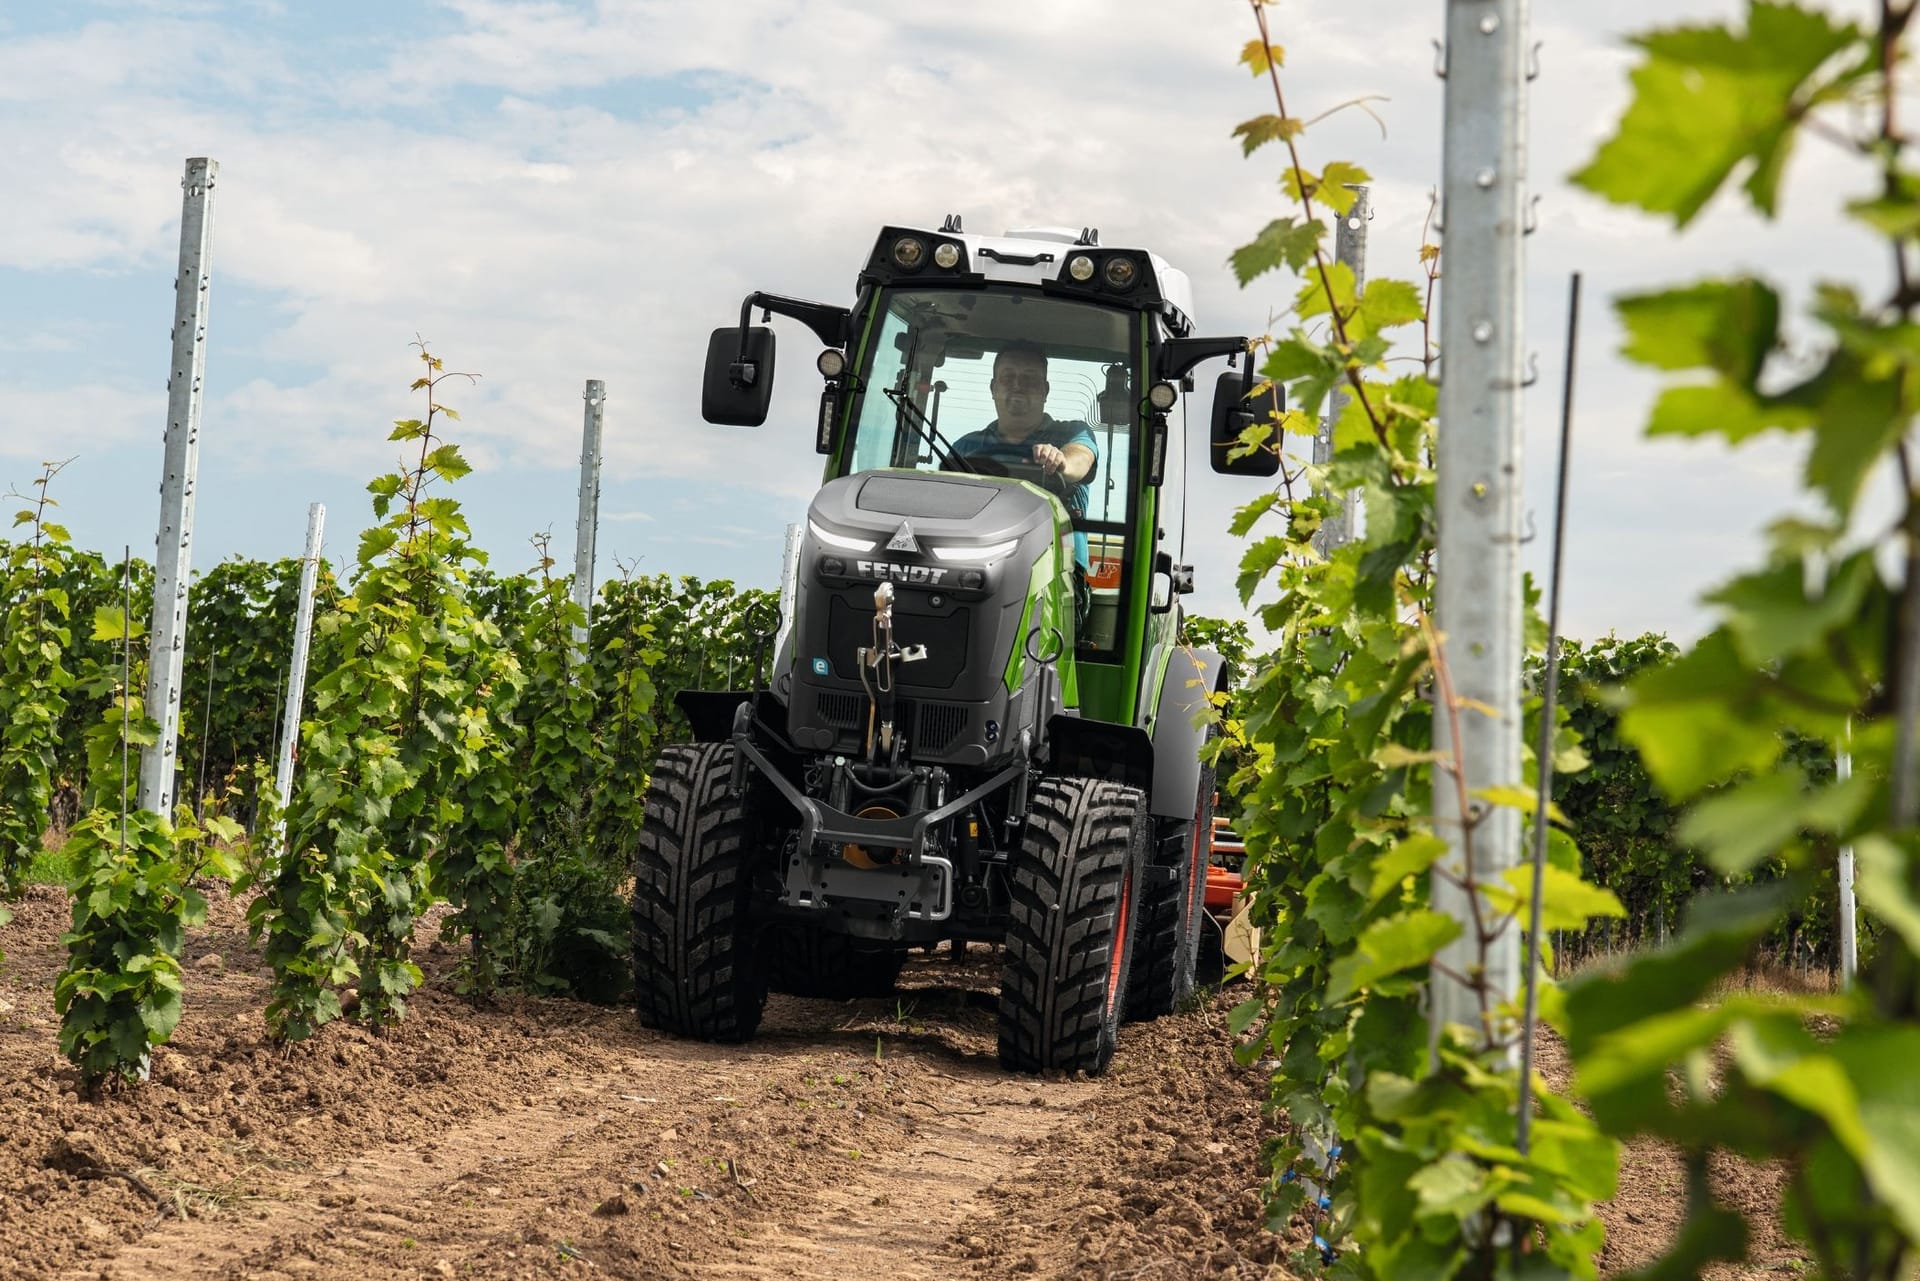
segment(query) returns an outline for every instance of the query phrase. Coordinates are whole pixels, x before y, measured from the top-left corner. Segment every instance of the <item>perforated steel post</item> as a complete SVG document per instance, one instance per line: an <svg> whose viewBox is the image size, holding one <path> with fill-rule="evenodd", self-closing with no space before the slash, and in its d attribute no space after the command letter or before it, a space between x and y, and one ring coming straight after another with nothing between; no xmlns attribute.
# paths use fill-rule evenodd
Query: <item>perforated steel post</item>
<svg viewBox="0 0 1920 1281"><path fill-rule="evenodd" d="M1353 273L1355 296L1365 287L1367 222L1370 217L1369 188L1361 184L1348 184L1356 199L1347 215L1338 219L1335 228L1336 261L1348 266ZM1359 499L1357 492L1347 492L1341 506L1313 535L1312 544L1322 555L1352 540ZM1337 383L1329 396L1327 411L1315 440L1313 451L1314 462L1322 466L1331 460L1333 429L1350 400L1342 384Z"/></svg>
<svg viewBox="0 0 1920 1281"><path fill-rule="evenodd" d="M604 383L600 380L586 380L584 394L585 406L578 514L576 526L576 560L573 579L573 598L585 616L590 617L595 591L595 567L605 395ZM589 627L577 624L573 630L574 646L584 655Z"/></svg>
<svg viewBox="0 0 1920 1281"><path fill-rule="evenodd" d="M1851 843L1840 847L1838 858L1839 959L1843 989L1851 988L1857 976L1858 956L1857 912L1855 878L1855 851ZM1848 730L1849 745L1843 747L1836 755L1836 776L1841 783L1850 780L1852 773L1849 723Z"/></svg>
<svg viewBox="0 0 1920 1281"><path fill-rule="evenodd" d="M159 526L157 534L145 709L159 725L158 741L142 753L139 790L140 807L156 814L170 815L174 793L183 660L186 631L209 294L213 192L219 165L209 158L191 158L186 163L170 369Z"/></svg>
<svg viewBox="0 0 1920 1281"><path fill-rule="evenodd" d="M1443 638L1452 703L1436 684L1434 745L1460 774L1435 770L1434 807L1437 828L1450 846L1443 864L1455 877L1490 884L1520 861L1520 813L1474 798L1479 788L1522 783L1520 702L1523 637L1521 571L1525 101L1527 89L1527 10L1525 0L1449 0L1447 7L1443 179L1444 255L1440 325L1441 376L1436 467L1438 537L1435 620ZM1519 988L1520 929L1511 923L1482 949L1477 927L1493 927L1492 913L1477 913L1470 894L1451 879L1433 876L1432 906L1462 923L1462 936L1441 951L1431 984L1430 1017L1434 1035L1451 1022L1479 1029L1484 1013L1512 998Z"/></svg>
<svg viewBox="0 0 1920 1281"><path fill-rule="evenodd" d="M317 502L310 505L305 551L303 561L276 769L276 787L280 808L284 811L291 798L295 749L298 740L309 657L312 619L324 530L325 505ZM276 827L275 844L285 839L283 822Z"/></svg>

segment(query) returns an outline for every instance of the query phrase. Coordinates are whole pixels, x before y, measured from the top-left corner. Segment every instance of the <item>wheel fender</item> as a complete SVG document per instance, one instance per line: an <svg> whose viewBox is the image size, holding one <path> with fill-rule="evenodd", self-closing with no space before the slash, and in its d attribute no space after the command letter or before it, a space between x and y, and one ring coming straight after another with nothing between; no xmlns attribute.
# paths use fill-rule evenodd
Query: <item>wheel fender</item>
<svg viewBox="0 0 1920 1281"><path fill-rule="evenodd" d="M1175 819L1192 819L1201 770L1198 754L1208 732L1204 724L1196 725L1194 720L1211 695L1223 688L1226 677L1226 663L1218 652L1181 646L1166 651L1153 720L1149 727L1153 748L1153 770L1149 809L1154 816Z"/></svg>

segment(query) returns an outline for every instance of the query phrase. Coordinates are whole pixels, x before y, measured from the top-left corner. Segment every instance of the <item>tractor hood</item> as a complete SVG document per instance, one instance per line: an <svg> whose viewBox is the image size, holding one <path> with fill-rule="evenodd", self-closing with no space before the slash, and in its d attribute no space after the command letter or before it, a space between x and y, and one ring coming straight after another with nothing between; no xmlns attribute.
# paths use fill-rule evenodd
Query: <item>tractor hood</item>
<svg viewBox="0 0 1920 1281"><path fill-rule="evenodd" d="M893 583L896 643L924 654L895 664L889 677L899 690L903 723L915 762L981 766L1018 749L1019 732L1058 708L1035 701L1025 690L1032 665L1021 662L1026 629L1063 619L1070 633L1061 641L1071 651L1071 559L1063 507L1026 484L945 473L875 471L834 479L821 488L810 507L796 580L796 615L786 654L791 739L802 750L858 755L869 720L858 650L873 643L874 595L879 582Z"/></svg>
<svg viewBox="0 0 1920 1281"><path fill-rule="evenodd" d="M835 479L818 491L810 510L809 541L818 553L853 552L877 560L950 568L980 568L1012 558L1037 532L1051 539L1056 529L1054 504L1023 485L944 473L936 475L902 471L876 471ZM1034 556L1027 554L1021 561L1029 566ZM864 576L887 577L879 572Z"/></svg>

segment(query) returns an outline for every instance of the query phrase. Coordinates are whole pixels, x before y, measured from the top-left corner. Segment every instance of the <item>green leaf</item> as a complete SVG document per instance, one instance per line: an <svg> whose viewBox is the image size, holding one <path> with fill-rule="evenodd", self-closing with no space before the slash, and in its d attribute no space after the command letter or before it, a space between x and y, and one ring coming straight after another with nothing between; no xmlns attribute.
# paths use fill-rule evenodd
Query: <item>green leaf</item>
<svg viewBox="0 0 1920 1281"><path fill-rule="evenodd" d="M1779 344L1779 298L1772 288L1757 279L1740 278L1726 281L1706 281L1657 293L1624 296L1615 305L1627 337L1621 353L1636 362L1663 370L1713 369L1742 387L1753 387L1767 357Z"/></svg>
<svg viewBox="0 0 1920 1281"><path fill-rule="evenodd" d="M453 481L470 474L471 468L455 445L449 443L437 447L428 453L422 461L422 469L436 473L444 480Z"/></svg>
<svg viewBox="0 0 1920 1281"><path fill-rule="evenodd" d="M1740 643L1741 650L1753 666L1772 666L1790 655L1817 647L1830 632L1842 630L1858 617L1877 578L1871 552L1857 552L1828 571L1824 585L1809 598L1805 564L1798 558L1734 579L1702 598L1728 609L1727 626Z"/></svg>
<svg viewBox="0 0 1920 1281"><path fill-rule="evenodd" d="M1904 406L1903 379L1893 374L1875 374L1855 351L1835 351L1824 370L1813 380L1789 394L1814 419L1813 444L1807 459L1806 479L1824 495L1835 515L1845 516L1851 511L1872 468L1902 439L1909 415Z"/></svg>
<svg viewBox="0 0 1920 1281"><path fill-rule="evenodd" d="M1504 784L1476 789L1471 793L1474 798L1486 801L1495 806L1514 809L1529 817L1536 815L1539 799L1536 789L1510 784ZM1567 817L1554 802L1548 800L1548 820L1564 825L1568 823Z"/></svg>
<svg viewBox="0 0 1920 1281"><path fill-rule="evenodd" d="M1295 312L1302 320L1326 314L1335 307L1343 317L1351 313L1355 304L1355 278L1352 268L1344 262L1335 261L1325 265L1324 269L1304 274L1303 281L1295 300Z"/></svg>
<svg viewBox="0 0 1920 1281"><path fill-rule="evenodd" d="M1358 165L1337 160L1329 163L1321 175L1314 195L1337 215L1345 217L1351 210L1359 194L1350 188L1371 182L1371 175Z"/></svg>
<svg viewBox="0 0 1920 1281"><path fill-rule="evenodd" d="M1441 948L1461 934L1460 922L1430 909L1415 909L1372 923L1359 936L1352 952L1337 957L1330 970L1326 1000L1337 1003L1386 977L1430 961Z"/></svg>
<svg viewBox="0 0 1920 1281"><path fill-rule="evenodd" d="M1661 392L1651 412L1646 431L1649 436L1674 435L1690 437L1717 435L1735 445L1766 430L1800 431L1812 425L1812 418L1800 409L1762 400L1727 382L1670 386Z"/></svg>
<svg viewBox="0 0 1920 1281"><path fill-rule="evenodd" d="M1304 129L1304 123L1297 118L1266 114L1246 121L1235 127L1232 135L1242 139L1243 155L1250 155L1261 146L1272 141L1284 141L1299 135Z"/></svg>
<svg viewBox="0 0 1920 1281"><path fill-rule="evenodd" d="M1419 321L1424 316L1424 306L1419 292L1411 282L1385 278L1368 281L1355 312L1356 325L1349 328L1349 337L1356 337Z"/></svg>
<svg viewBox="0 0 1920 1281"><path fill-rule="evenodd" d="M1890 1027L1847 1029L1833 1041L1829 1052L1856 1096L1860 1127L1869 1144L1862 1162L1874 1191L1894 1213L1909 1240L1920 1239L1920 1073L1914 1070L1920 1059L1920 1029L1910 1025Z"/></svg>
<svg viewBox="0 0 1920 1281"><path fill-rule="evenodd" d="M1550 863L1542 867L1543 898L1541 924L1543 930L1582 930L1594 919L1606 917L1624 918L1629 914L1613 891L1584 880L1577 874ZM1516 913L1525 922L1532 897L1532 867L1524 864L1506 869L1500 877L1507 889L1488 886L1484 892L1497 910Z"/></svg>
<svg viewBox="0 0 1920 1281"><path fill-rule="evenodd" d="M1368 896L1369 905L1379 902L1408 878L1427 871L1434 863L1446 855L1449 846L1444 839L1431 832L1417 832L1392 845L1376 862Z"/></svg>
<svg viewBox="0 0 1920 1281"><path fill-rule="evenodd" d="M1710 634L1677 660L1647 669L1628 686L1628 702L1619 719L1619 734L1638 749L1649 773L1670 796L1684 801L1708 786L1746 770L1765 770L1778 758L1782 745L1771 715L1751 694L1754 681L1728 633L1724 629Z"/></svg>
<svg viewBox="0 0 1920 1281"><path fill-rule="evenodd" d="M1317 220L1301 221L1292 216L1285 216L1271 221L1252 242L1235 250L1230 258L1235 275L1243 287L1264 273L1284 266L1298 273L1314 258L1316 248L1325 233L1324 225Z"/></svg>
<svg viewBox="0 0 1920 1281"><path fill-rule="evenodd" d="M1634 96L1615 133L1572 180L1609 199L1673 217L1678 226L1690 222L1739 168L1748 168L1747 191L1757 209L1772 214L1779 178L1791 146L1795 119L1806 103L1866 73L1865 59L1822 85L1812 78L1835 55L1863 41L1860 29L1798 6L1757 0L1750 6L1747 30L1739 33L1722 24L1674 28L1637 38L1647 57L1630 73Z"/></svg>
<svg viewBox="0 0 1920 1281"><path fill-rule="evenodd" d="M1913 952L1920 953L1920 904L1912 890L1911 869L1917 857L1910 848L1904 848L1887 837L1876 834L1862 837L1854 844L1857 888L1861 907L1895 931Z"/></svg>
<svg viewBox="0 0 1920 1281"><path fill-rule="evenodd" d="M1261 581L1284 557L1288 549L1287 541L1275 536L1270 536L1252 543L1243 555L1237 585L1243 604L1249 601Z"/></svg>
<svg viewBox="0 0 1920 1281"><path fill-rule="evenodd" d="M1469 1158L1456 1153L1449 1153L1409 1177L1406 1186L1416 1194L1422 1213L1461 1218L1480 1210L1492 1197L1485 1170Z"/></svg>
<svg viewBox="0 0 1920 1281"><path fill-rule="evenodd" d="M1719 975L1743 959L1758 938L1773 927L1778 911L1794 886L1782 881L1733 893L1703 893L1693 898L1684 931L1665 949L1635 956L1620 968L1583 973L1567 985L1567 1042L1576 1062L1591 1054L1596 1043L1629 1025L1671 1011L1687 1009L1713 986Z"/></svg>

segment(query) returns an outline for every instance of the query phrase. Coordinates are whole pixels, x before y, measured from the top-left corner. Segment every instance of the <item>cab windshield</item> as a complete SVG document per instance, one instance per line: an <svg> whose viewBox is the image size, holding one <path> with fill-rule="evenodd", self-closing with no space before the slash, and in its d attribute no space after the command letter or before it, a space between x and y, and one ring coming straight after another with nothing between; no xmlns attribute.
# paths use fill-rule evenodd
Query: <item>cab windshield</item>
<svg viewBox="0 0 1920 1281"><path fill-rule="evenodd" d="M1043 296L1032 290L946 290L889 290L883 297L866 354L851 439L845 449L843 475L880 468L962 471L972 468L1035 482L1059 497L1072 517L1085 623L1080 632L1081 649L1111 653L1116 645L1130 525L1138 395L1134 385L1138 346L1135 313ZM1023 461L1022 451L996 445L988 462L979 461L984 442L993 439L998 416L992 387L997 357L1016 343L1023 351L1037 346L1045 361L1044 425L1033 438L1056 444L1090 441L1097 460L1082 485L1049 485L1040 469Z"/></svg>

